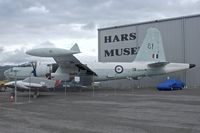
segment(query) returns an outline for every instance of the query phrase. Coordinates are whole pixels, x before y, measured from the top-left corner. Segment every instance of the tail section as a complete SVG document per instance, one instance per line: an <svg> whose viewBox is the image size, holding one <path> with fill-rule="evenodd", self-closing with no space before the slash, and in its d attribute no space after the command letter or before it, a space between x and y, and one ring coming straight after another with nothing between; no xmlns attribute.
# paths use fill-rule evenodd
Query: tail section
<svg viewBox="0 0 200 133"><path fill-rule="evenodd" d="M147 31L145 38L135 59L135 61L141 61L158 62L166 62L166 61L163 45L162 39L160 31L156 28L149 28Z"/></svg>

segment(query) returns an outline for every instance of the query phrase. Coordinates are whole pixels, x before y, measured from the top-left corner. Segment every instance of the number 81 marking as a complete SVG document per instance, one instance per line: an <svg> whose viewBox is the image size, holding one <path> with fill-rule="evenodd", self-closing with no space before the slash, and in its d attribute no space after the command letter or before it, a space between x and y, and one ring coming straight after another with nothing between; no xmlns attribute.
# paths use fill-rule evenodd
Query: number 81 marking
<svg viewBox="0 0 200 133"><path fill-rule="evenodd" d="M148 49L153 49L154 44L152 43L148 43L148 47L147 45Z"/></svg>

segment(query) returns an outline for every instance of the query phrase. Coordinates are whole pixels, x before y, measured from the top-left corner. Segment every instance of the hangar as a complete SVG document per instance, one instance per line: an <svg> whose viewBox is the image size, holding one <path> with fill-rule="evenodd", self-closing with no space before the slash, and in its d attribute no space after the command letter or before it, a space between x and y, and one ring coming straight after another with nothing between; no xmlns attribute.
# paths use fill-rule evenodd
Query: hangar
<svg viewBox="0 0 200 133"><path fill-rule="evenodd" d="M118 26L103 28L98 29L98 60L101 62L132 62L136 55L138 50L144 39L147 28L154 27L159 29L161 33L166 57L167 61L172 62L189 63L193 63L197 66L192 70L180 72L168 75L155 77L156 78L149 78L149 77L141 79L141 87L151 87L156 85L156 84L169 76L175 78L179 79L185 82L188 87L200 87L199 75L200 77L200 68L199 70L200 62L199 58L200 56L199 48L200 50L200 14L194 15L165 19L158 20L139 23ZM116 87L119 83L117 80ZM129 82L127 81L121 81L124 82Z"/></svg>

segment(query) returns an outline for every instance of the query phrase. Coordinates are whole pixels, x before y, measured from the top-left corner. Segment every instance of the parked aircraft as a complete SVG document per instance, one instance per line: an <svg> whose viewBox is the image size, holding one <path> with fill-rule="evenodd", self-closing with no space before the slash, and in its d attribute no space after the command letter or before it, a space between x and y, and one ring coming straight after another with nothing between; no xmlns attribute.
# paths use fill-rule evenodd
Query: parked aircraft
<svg viewBox="0 0 200 133"><path fill-rule="evenodd" d="M10 80L17 80L16 82L14 81L8 82L3 85L4 88L8 88L7 87L14 89L16 86L17 90L18 91L22 91L20 92L29 91L34 92L34 95L32 96L37 97L39 94L39 92L53 90L53 88L56 88L60 82L56 80L50 80L51 78L51 73L56 71L58 67L59 66L55 63L50 64L38 62L33 61L35 62L30 62L19 65L9 69L4 72L5 77Z"/></svg>
<svg viewBox="0 0 200 133"><path fill-rule="evenodd" d="M174 72L180 71L191 68L195 67L195 64L181 63L171 63L166 60L162 40L161 34L159 30L155 28L148 28L145 38L142 44L134 61L130 63L123 63L119 62L109 63L95 63L86 65L80 62L74 55L80 53L78 45L76 43L70 50L55 48L42 48L30 50L25 53L35 56L44 57L53 57L56 62L59 66L55 73L52 73L52 76L56 79L67 81L69 83L78 83L84 86L90 85L92 82L96 82L110 80L131 78L134 79L138 79L147 76L152 76L161 75Z"/></svg>
<svg viewBox="0 0 200 133"><path fill-rule="evenodd" d="M56 71L58 67L59 66L55 63L50 63L52 64L39 62L35 61L33 61L31 62L25 63L11 68L5 71L4 70L4 75L7 79L11 80L15 80L15 78L18 80L22 80L26 78L31 76L38 77L46 77L44 76L48 77L50 74L51 73Z"/></svg>
<svg viewBox="0 0 200 133"><path fill-rule="evenodd" d="M32 96L37 97L39 94L39 92L43 92L44 90L44 92L53 90L55 87L56 89L57 81L53 80L45 79L47 78L37 77L29 77L25 79L24 80L12 81L4 84L5 87L13 88L13 90L16 86L17 90L18 91L22 91L20 92L29 91L34 92L34 95Z"/></svg>

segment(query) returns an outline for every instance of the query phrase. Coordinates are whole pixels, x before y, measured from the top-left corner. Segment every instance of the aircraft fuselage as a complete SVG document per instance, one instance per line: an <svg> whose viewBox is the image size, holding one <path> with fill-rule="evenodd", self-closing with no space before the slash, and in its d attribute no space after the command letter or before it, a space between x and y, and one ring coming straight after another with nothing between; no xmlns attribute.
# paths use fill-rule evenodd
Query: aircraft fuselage
<svg viewBox="0 0 200 133"><path fill-rule="evenodd" d="M100 63L88 65L97 75L98 76L94 76L94 81L99 81L119 79L132 78L140 77L151 76L161 75L163 74L175 72L190 68L190 66L189 64L179 63L171 63L167 64L163 67L157 67L153 68L148 66L151 62L135 62L131 63Z"/></svg>

